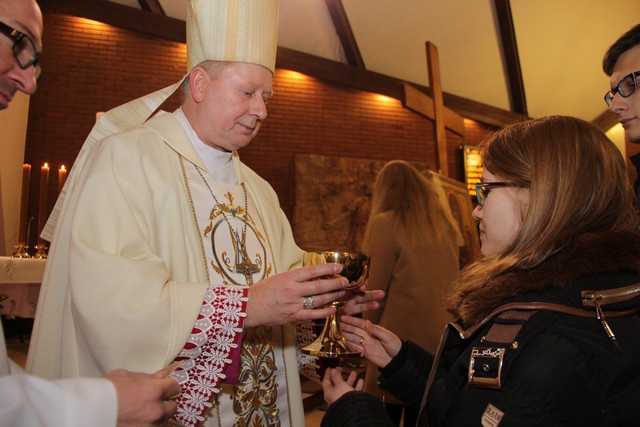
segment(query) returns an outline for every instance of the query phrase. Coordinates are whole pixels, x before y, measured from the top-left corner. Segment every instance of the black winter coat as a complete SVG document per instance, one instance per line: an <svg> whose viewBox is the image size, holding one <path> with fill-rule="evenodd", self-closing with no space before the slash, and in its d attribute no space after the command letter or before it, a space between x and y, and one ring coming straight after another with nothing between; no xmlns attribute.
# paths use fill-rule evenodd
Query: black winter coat
<svg viewBox="0 0 640 427"><path fill-rule="evenodd" d="M627 293L625 300L604 306L606 323L613 331L619 350L605 331L603 324L596 319L594 307L584 307L581 292L586 290L599 291L625 287L640 282L640 238L623 232L589 240L568 258L559 254L529 272L515 272L492 281L487 292L494 288L519 287L529 291L502 300L501 304L538 302L551 303L591 311L592 317L581 317L542 309L526 321L517 336L517 349L509 348L505 351L501 376L502 388L473 387L469 383L469 368L472 349L476 347L492 347L491 343L481 343L481 339L498 320L494 317L467 339L463 339L450 325L439 353L438 367L428 393L427 401L420 414L418 426L470 426L477 425L500 426L640 426L640 316L637 310L640 306L640 287ZM405 342L400 352L381 372L380 385L412 407L419 409L434 357L410 342ZM322 427L353 426L393 426L381 403L373 397L360 392L350 392L329 407L322 423ZM547 283L540 287L541 280ZM617 313L626 316L614 317Z"/></svg>

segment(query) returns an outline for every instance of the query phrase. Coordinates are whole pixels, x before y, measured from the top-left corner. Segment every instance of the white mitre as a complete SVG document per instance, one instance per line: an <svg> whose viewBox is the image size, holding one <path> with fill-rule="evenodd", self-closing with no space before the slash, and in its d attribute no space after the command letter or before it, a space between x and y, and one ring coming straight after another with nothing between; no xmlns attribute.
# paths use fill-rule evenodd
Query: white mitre
<svg viewBox="0 0 640 427"><path fill-rule="evenodd" d="M229 61L254 63L265 67L275 74L277 42L278 0L187 0L188 6L186 25L187 41L187 71L206 60ZM134 100L108 111L101 116L88 136L77 157L49 218L41 234L42 238L48 241L53 239L56 225L64 205L65 196L75 185L75 178L83 167L87 150L95 142L113 134L140 126L153 115L162 103L176 91L188 75L188 73L180 81L168 87Z"/></svg>
<svg viewBox="0 0 640 427"><path fill-rule="evenodd" d="M278 0L232 0L228 1L192 0L189 4L189 11L187 21L187 45L188 61L187 66L189 70L205 60L212 60L255 63L265 67L275 74L275 69L277 42Z"/></svg>

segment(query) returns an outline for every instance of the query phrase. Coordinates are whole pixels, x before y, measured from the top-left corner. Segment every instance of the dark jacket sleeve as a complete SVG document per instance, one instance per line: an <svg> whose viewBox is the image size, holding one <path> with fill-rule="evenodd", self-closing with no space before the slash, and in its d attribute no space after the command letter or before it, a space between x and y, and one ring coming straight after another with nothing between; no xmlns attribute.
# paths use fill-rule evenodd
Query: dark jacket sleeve
<svg viewBox="0 0 640 427"><path fill-rule="evenodd" d="M395 426L387 414L381 401L372 395L358 391L353 391L345 394L331 405L324 416L321 423L321 427L388 427Z"/></svg>
<svg viewBox="0 0 640 427"><path fill-rule="evenodd" d="M410 406L418 410L433 360L432 355L410 341L404 341L400 351L385 368L381 369L380 385ZM345 394L331 405L322 420L321 427L378 427L395 426L387 414L381 401L372 395L357 391L353 391Z"/></svg>
<svg viewBox="0 0 640 427"><path fill-rule="evenodd" d="M434 358L431 354L414 343L410 341L404 341L400 351L385 368L381 369L381 375L379 378L379 386L388 391L403 402L408 406L417 410L420 406L428 378Z"/></svg>

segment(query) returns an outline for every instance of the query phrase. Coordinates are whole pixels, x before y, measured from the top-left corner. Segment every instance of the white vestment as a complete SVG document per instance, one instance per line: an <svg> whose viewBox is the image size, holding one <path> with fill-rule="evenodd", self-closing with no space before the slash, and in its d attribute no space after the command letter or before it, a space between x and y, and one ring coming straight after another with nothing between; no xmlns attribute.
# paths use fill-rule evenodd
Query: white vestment
<svg viewBox="0 0 640 427"><path fill-rule="evenodd" d="M111 382L105 379L82 378L64 379L50 381L27 374L8 357L3 330L0 327L0 426L23 427L84 427L88 426L103 427L112 427L116 425L117 411L117 402L115 388Z"/></svg>
<svg viewBox="0 0 640 427"><path fill-rule="evenodd" d="M86 160L64 202L54 235L44 276L27 367L33 373L49 378L102 375L118 367L136 371L154 372L169 364L194 344L193 331L208 328L202 315L215 317L226 335L202 355L201 359L240 336L244 306L237 295L246 295L246 286L217 273L211 264L212 252L202 223L215 204L196 168L207 174L206 167L173 114L161 112L139 128L111 136L94 144L88 151ZM245 183L252 236L262 235L270 275L299 266L303 253L295 244L289 224L270 185L242 163L234 153L234 166L238 183ZM276 383L288 404L278 409L281 425L304 425L296 352L296 333L294 325L274 328L254 328L242 332L244 338L274 339L276 365L268 367L278 370ZM218 316L218 292L237 305ZM218 406L213 406L206 425L218 425L216 414ZM235 186L235 205L244 207L244 201L237 193L241 187ZM215 192L220 204L231 204L216 187ZM240 378L245 373L247 358L242 357ZM228 224L217 222L220 231ZM225 398L226 385L218 398ZM227 357L215 355L228 363ZM216 336L209 334L210 344Z"/></svg>

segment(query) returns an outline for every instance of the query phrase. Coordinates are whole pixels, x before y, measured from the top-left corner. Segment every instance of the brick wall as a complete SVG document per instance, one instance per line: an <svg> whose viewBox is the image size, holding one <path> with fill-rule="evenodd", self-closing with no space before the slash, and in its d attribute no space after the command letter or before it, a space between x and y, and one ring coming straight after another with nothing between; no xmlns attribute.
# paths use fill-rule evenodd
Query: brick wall
<svg viewBox="0 0 640 427"><path fill-rule="evenodd" d="M43 74L37 93L31 98L25 162L33 164L35 172L44 161L50 162L52 170L49 192L49 210L53 207L56 195L56 171L61 164L70 166L95 120L95 114L174 83L185 73L186 50L184 45L68 15L44 12L44 38ZM435 160L433 122L403 108L399 101L375 94L324 82L292 71L278 69L274 84L275 95L269 105L269 117L258 136L241 154L241 158L272 184L281 199L282 206L290 217L293 204L293 156L298 153L361 158L421 160L433 165ZM462 180L461 156L459 148L462 144L476 145L488 132L487 127L472 121L465 121L466 135L464 140L451 132L447 132L450 175ZM37 171L32 178L30 216L37 216ZM165 104L164 109L173 111L178 105L178 97L174 96Z"/></svg>

